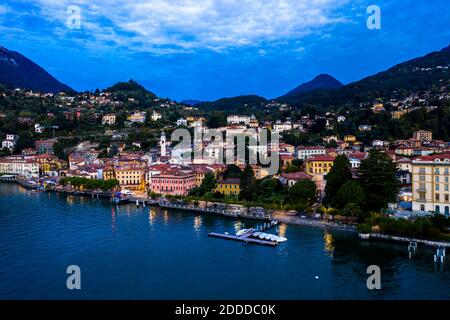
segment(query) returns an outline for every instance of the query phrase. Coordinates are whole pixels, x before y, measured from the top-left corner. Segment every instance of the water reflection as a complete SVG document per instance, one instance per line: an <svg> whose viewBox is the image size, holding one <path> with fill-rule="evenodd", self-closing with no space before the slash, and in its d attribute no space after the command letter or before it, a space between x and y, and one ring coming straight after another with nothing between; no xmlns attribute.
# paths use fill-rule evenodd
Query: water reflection
<svg viewBox="0 0 450 320"><path fill-rule="evenodd" d="M195 216L194 221L194 230L197 232L199 232L201 228L202 222L202 217L200 216Z"/></svg>
<svg viewBox="0 0 450 320"><path fill-rule="evenodd" d="M112 228L112 231L115 232L116 230L116 219L115 215L116 217L115 209L113 206L111 209Z"/></svg>
<svg viewBox="0 0 450 320"><path fill-rule="evenodd" d="M155 222L156 216L156 209L153 207L152 206L149 212L149 222L151 226L153 226Z"/></svg>
<svg viewBox="0 0 450 320"><path fill-rule="evenodd" d="M236 221L234 224L234 228L236 232L244 228L244 224L241 221L237 220Z"/></svg>
<svg viewBox="0 0 450 320"><path fill-rule="evenodd" d="M285 224L281 224L280 226L279 224L278 232L278 236L283 237L285 237L286 233L287 225Z"/></svg>
<svg viewBox="0 0 450 320"><path fill-rule="evenodd" d="M165 224L167 225L169 217L168 212L167 210L164 210L163 215L164 224Z"/></svg>
<svg viewBox="0 0 450 320"><path fill-rule="evenodd" d="M324 234L324 248L327 253L331 256L333 256L334 248L335 250L333 235L327 231L325 231Z"/></svg>

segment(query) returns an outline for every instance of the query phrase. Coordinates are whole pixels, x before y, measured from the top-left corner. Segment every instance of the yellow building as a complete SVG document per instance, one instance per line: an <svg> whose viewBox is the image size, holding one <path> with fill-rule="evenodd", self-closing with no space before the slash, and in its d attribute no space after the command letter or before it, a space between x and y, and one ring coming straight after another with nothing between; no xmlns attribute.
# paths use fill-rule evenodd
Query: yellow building
<svg viewBox="0 0 450 320"><path fill-rule="evenodd" d="M126 166L122 167L115 167L115 176L118 181L121 188L130 190L139 191L145 191L145 169L139 166Z"/></svg>
<svg viewBox="0 0 450 320"><path fill-rule="evenodd" d="M357 141L356 138L356 136L352 135L347 135L345 136L344 137L344 141L349 143L353 143Z"/></svg>
<svg viewBox="0 0 450 320"><path fill-rule="evenodd" d="M412 161L412 211L432 212L446 215L448 218L450 215L450 154L438 154L438 155L418 157Z"/></svg>
<svg viewBox="0 0 450 320"><path fill-rule="evenodd" d="M312 175L313 179L316 183L319 190L324 191L326 183L326 176L330 171L334 163L335 157L331 156L318 156L313 158L308 159L306 163L306 174Z"/></svg>
<svg viewBox="0 0 450 320"><path fill-rule="evenodd" d="M231 179L232 178L224 180L219 180L217 183L216 189L213 191L222 193L224 195L239 195L240 191L240 179L237 178Z"/></svg>

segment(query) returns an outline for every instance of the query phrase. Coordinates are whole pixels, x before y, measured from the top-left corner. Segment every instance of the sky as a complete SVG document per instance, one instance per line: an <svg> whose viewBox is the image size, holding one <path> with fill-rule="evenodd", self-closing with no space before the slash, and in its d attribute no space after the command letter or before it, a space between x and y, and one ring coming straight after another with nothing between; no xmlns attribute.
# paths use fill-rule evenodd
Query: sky
<svg viewBox="0 0 450 320"><path fill-rule="evenodd" d="M0 45L24 55L38 64L62 82L79 91L103 89L119 81L134 79L159 96L177 100L188 99L210 100L246 94L255 94L269 98L277 97L321 73L328 73L344 83L349 83L384 70L396 64L440 49L450 44L450 0L421 1L415 0L205 0L36 0L32 1L14 0L1 0L0 5ZM367 11L371 4L380 8L380 28L368 28L367 20L373 21L373 11Z"/></svg>

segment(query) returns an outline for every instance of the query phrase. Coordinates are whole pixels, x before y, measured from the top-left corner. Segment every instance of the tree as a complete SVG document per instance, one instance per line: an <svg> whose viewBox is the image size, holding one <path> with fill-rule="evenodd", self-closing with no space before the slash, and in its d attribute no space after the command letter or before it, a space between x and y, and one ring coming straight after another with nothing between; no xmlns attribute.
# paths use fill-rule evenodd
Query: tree
<svg viewBox="0 0 450 320"><path fill-rule="evenodd" d="M396 177L397 168L395 164L386 154L376 150L371 150L368 158L362 161L359 171L360 181L362 187L364 191L365 201L365 208L368 210L376 211L387 207L387 204L396 200L396 197L399 191L399 186Z"/></svg>
<svg viewBox="0 0 450 320"><path fill-rule="evenodd" d="M306 179L299 181L290 188L288 192L288 200L291 205L298 209L302 210L309 206L315 202L317 192L315 183L313 181Z"/></svg>
<svg viewBox="0 0 450 320"><path fill-rule="evenodd" d="M339 188L343 185L348 181L352 179L352 174L350 168L350 164L346 156L342 155L338 155L335 160L332 167L326 178L325 196L326 196L324 203L332 203L335 199L337 195Z"/></svg>
<svg viewBox="0 0 450 320"><path fill-rule="evenodd" d="M340 187L337 193L334 203L336 207L341 209L345 208L348 204L352 203L360 207L363 205L364 199L364 192L361 186L356 181L350 180Z"/></svg>
<svg viewBox="0 0 450 320"><path fill-rule="evenodd" d="M250 165L246 165L240 179L240 192L239 196L240 200L253 201L256 190L256 180L253 169Z"/></svg>
<svg viewBox="0 0 450 320"><path fill-rule="evenodd" d="M212 172L208 172L203 179L201 184L199 193L202 195L213 190L216 186L216 180L214 175Z"/></svg>
<svg viewBox="0 0 450 320"><path fill-rule="evenodd" d="M223 177L223 179L236 178L240 178L242 174L242 170L236 165L234 164L230 164L232 165L229 165L222 175Z"/></svg>

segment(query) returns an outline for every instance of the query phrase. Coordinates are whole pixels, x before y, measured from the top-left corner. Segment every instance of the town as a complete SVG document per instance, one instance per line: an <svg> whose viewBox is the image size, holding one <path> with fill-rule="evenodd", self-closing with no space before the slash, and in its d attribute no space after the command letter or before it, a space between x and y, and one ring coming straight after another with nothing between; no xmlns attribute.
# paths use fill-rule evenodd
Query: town
<svg viewBox="0 0 450 320"><path fill-rule="evenodd" d="M18 114L1 112L0 117L4 138L1 151L0 170L2 180L14 179L29 187L45 190L80 192L100 192L121 199L163 199L205 207L225 205L233 210L264 210L285 221L292 221L292 215L330 220L358 228L366 233L379 230L383 223L380 219L402 219L412 224L435 215L450 216L449 186L450 154L450 142L434 139L432 130L417 129L409 138L385 139L376 134L379 125L370 123L371 117L386 117L395 122L411 114L426 115L437 110L437 106L430 105L430 101L446 102L449 98L445 86L436 92L415 93L403 99L362 105L358 111L365 114L365 120L356 124L353 132L337 129L356 117L355 111L319 112L313 108L305 108L299 113L291 104L271 101L257 109L248 105L245 113L205 111L199 107L158 98L133 81L116 84L108 90L74 94L67 93L45 94L19 89L2 89L0 102L19 101L30 105L29 111L21 110ZM171 134L179 129L206 134L212 131L234 137L250 137L259 142L259 136L264 130L280 136L280 141L270 141L266 144L246 145L247 157L235 157L233 162L224 162L224 153L230 152L235 155L236 144L227 140L201 141L201 157L191 157L193 149L189 141L185 148L177 148L177 141L171 141ZM262 163L248 163L248 153L259 152L276 155L278 166L275 173ZM445 224L438 230L430 226L429 238L441 239L449 236ZM392 230L384 223L383 231L397 234L399 230ZM418 236L416 231L408 231L401 235ZM44 113L32 113L35 107ZM272 114L280 114L279 118L272 118Z"/></svg>

